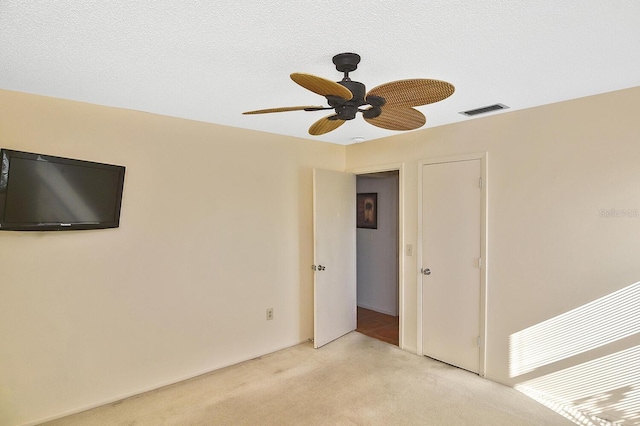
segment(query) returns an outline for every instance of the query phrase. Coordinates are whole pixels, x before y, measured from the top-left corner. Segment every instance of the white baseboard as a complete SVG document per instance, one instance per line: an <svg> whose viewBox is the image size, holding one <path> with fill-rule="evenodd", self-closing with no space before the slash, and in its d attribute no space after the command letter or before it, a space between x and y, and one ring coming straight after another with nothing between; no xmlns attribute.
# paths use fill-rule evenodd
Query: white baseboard
<svg viewBox="0 0 640 426"><path fill-rule="evenodd" d="M393 316L397 316L399 315L395 312L387 310L386 309L375 306L371 306L364 303L357 303L357 306L360 307L370 310L389 315Z"/></svg>

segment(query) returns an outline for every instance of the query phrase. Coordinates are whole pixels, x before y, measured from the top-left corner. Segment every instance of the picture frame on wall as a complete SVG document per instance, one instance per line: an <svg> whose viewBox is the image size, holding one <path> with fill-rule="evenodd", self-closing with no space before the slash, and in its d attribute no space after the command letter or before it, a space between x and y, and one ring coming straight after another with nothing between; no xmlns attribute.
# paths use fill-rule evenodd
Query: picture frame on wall
<svg viewBox="0 0 640 426"><path fill-rule="evenodd" d="M357 193L357 228L376 229L378 228L377 223L377 193Z"/></svg>

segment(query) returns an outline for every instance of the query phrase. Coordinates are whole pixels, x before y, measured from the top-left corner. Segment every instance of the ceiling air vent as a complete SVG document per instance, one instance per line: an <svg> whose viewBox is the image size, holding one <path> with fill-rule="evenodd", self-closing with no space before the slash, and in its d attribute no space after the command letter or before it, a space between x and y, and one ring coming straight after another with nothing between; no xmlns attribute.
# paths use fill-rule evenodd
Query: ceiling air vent
<svg viewBox="0 0 640 426"><path fill-rule="evenodd" d="M487 106L475 109L464 111L459 113L468 116L475 116L477 115L495 111L504 109L508 109L509 107L503 104L495 104L493 105Z"/></svg>

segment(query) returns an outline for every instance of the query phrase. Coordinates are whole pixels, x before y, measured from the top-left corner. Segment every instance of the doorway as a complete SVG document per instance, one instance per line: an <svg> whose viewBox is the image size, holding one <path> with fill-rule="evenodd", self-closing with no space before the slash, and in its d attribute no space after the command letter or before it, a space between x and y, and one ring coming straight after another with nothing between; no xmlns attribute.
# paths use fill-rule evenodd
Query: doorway
<svg viewBox="0 0 640 426"><path fill-rule="evenodd" d="M400 170L360 174L356 176L356 191L358 195L359 222L357 232L357 331L369 336L393 345L400 346L400 273L399 239L400 231Z"/></svg>

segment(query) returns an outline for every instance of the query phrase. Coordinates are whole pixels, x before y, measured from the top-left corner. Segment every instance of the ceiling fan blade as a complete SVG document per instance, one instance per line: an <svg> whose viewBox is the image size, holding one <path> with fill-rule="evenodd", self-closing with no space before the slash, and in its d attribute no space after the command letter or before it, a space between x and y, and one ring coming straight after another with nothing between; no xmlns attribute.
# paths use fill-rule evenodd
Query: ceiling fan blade
<svg viewBox="0 0 640 426"><path fill-rule="evenodd" d="M367 95L379 96L385 99L384 107L411 107L429 104L440 101L450 96L454 93L455 89L453 85L445 81L430 79L409 79L395 81L380 85L370 90Z"/></svg>
<svg viewBox="0 0 640 426"><path fill-rule="evenodd" d="M372 118L364 118L368 123L381 128L400 131L413 130L423 126L426 122L426 117L419 111L413 108L408 107L392 108L386 108L386 104L382 109L382 113L378 117Z"/></svg>
<svg viewBox="0 0 640 426"><path fill-rule="evenodd" d="M334 120L328 118L337 116L335 115L330 115L319 120L314 123L309 129L309 134L314 135L321 135L327 133L336 129L344 124L345 120L336 119Z"/></svg>
<svg viewBox="0 0 640 426"><path fill-rule="evenodd" d="M301 73L292 73L290 76L292 80L301 86L309 90L322 96L337 96L348 100L352 99L353 95L350 90L340 84L327 79L309 74Z"/></svg>
<svg viewBox="0 0 640 426"><path fill-rule="evenodd" d="M265 109L243 112L242 115L258 114L279 112L296 111L300 110L311 111L329 109L334 109L330 107L316 106L295 106L291 107L284 107Z"/></svg>

